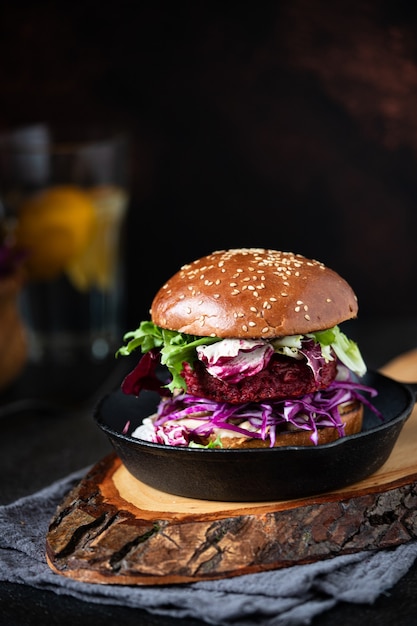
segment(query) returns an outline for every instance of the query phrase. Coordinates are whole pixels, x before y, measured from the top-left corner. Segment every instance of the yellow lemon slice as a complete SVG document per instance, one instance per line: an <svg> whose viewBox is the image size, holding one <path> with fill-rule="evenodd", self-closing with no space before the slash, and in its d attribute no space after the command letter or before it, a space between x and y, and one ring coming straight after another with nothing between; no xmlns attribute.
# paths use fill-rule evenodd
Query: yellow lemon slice
<svg viewBox="0 0 417 626"><path fill-rule="evenodd" d="M127 209L128 199L126 191L121 188L110 186L100 186L89 190L89 196L94 204L96 213L96 220L89 244L81 254L71 260L66 267L66 271L72 283L81 291L94 287L106 292L113 288L115 276L117 272L121 229Z"/></svg>
<svg viewBox="0 0 417 626"><path fill-rule="evenodd" d="M27 265L30 277L38 279L49 279L54 277L64 270L71 260L79 256L89 244L96 219L94 204L88 194L77 187L71 185L50 187L28 198L19 209L15 235L17 245L28 251Z"/></svg>

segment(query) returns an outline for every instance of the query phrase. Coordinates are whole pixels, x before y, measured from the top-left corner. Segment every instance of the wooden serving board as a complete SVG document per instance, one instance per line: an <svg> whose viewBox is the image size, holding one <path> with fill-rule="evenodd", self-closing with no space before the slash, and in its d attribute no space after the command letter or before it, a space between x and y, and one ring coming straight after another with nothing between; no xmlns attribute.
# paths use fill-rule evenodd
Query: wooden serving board
<svg viewBox="0 0 417 626"><path fill-rule="evenodd" d="M346 488L318 496L288 501L253 503L219 502L191 499L160 492L133 478L114 454L102 459L67 496L58 508L51 522L46 539L46 553L49 566L57 573L81 581L114 584L152 585L185 583L234 576L310 562L338 555L396 546L417 538L417 407L403 427L389 460L375 473L366 479ZM417 381L417 350L393 361L380 371L403 382Z"/></svg>

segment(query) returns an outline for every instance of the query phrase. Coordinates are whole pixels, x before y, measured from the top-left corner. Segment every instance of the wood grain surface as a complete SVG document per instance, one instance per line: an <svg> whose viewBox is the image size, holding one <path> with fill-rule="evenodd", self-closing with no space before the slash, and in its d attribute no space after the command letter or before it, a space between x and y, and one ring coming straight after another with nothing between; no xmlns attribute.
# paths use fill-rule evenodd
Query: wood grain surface
<svg viewBox="0 0 417 626"><path fill-rule="evenodd" d="M112 454L98 462L84 478L64 499L54 514L46 538L47 560L53 571L77 580L102 583L143 585L174 584L229 577L310 562L342 554L392 547L417 538L417 408L406 422L388 460L375 474L347 488L317 496L297 500L255 503L219 502L191 499L160 492L142 483L129 474L116 455ZM403 382L417 382L417 351L411 351L386 365L381 372Z"/></svg>

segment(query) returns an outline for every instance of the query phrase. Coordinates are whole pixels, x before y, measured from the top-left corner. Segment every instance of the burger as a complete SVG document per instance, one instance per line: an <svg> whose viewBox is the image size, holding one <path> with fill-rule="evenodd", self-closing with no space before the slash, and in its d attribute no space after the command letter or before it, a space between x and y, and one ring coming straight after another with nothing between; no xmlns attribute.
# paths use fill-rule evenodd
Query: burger
<svg viewBox="0 0 417 626"><path fill-rule="evenodd" d="M357 297L348 283L337 273L320 262L295 253L255 248L216 251L185 265L160 288L152 301L149 320L141 322L138 328L126 334L117 355L129 355L140 349L141 355L135 368L126 376L121 385L123 392L137 396L144 390L156 391L159 395L156 411L132 429L131 436L169 446L216 448L247 448L320 445L361 431L365 404L374 409L370 400L377 392L360 382L367 369L357 345L339 329L341 323L357 317L358 308Z"/></svg>

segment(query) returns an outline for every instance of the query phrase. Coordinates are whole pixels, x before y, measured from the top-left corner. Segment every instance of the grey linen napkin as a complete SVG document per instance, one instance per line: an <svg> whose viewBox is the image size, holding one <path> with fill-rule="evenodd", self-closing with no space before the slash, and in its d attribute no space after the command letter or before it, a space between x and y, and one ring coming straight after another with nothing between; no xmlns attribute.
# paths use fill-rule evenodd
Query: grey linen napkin
<svg viewBox="0 0 417 626"><path fill-rule="evenodd" d="M242 626L272 626L309 624L313 617L331 608L340 601L371 604L379 595L394 585L408 570L417 556L417 542L413 541L391 550L369 551L339 557L315 563L221 580L169 586L120 586L83 583L53 573L46 563L44 549L49 522L63 497L87 473L85 469L74 473L34 494L0 507L0 580L27 585L59 594L64 594L88 602L140 608L150 612L171 617L200 619L210 624Z"/></svg>

